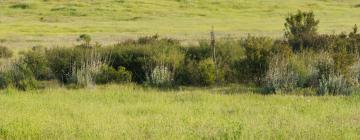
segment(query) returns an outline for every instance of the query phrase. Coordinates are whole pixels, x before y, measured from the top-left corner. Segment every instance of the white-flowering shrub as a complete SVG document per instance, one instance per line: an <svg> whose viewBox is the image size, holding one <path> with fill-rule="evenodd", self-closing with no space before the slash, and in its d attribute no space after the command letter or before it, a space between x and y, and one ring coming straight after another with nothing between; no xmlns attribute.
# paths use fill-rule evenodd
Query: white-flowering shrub
<svg viewBox="0 0 360 140"><path fill-rule="evenodd" d="M350 95L352 92L352 84L351 86L342 75L331 75L327 78L324 76L319 80L318 95Z"/></svg>
<svg viewBox="0 0 360 140"><path fill-rule="evenodd" d="M299 76L290 64L288 60L285 60L280 57L274 57L276 58L272 58L271 63L270 61L269 69L267 72L265 80L266 80L267 86L269 89L276 93L281 92L287 92L291 91L296 88L299 80Z"/></svg>
<svg viewBox="0 0 360 140"><path fill-rule="evenodd" d="M166 66L160 65L162 66L156 66L152 71L150 77L148 77L148 80L151 84L156 85L160 85L158 86L165 85L171 85L172 81L173 81L171 72L170 71Z"/></svg>

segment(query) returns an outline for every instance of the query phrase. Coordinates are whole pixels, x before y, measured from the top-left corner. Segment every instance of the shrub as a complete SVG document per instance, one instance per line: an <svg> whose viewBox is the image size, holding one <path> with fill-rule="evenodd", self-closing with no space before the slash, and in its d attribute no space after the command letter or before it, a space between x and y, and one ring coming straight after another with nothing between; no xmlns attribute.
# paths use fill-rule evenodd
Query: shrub
<svg viewBox="0 0 360 140"><path fill-rule="evenodd" d="M0 58L9 58L13 56L13 52L8 48L4 46L0 46Z"/></svg>
<svg viewBox="0 0 360 140"><path fill-rule="evenodd" d="M37 80L49 80L53 78L53 75L48 65L48 60L46 59L45 50L45 49L39 46L36 46L38 47L34 47L31 51L25 53L24 56L23 61L32 72Z"/></svg>
<svg viewBox="0 0 360 140"><path fill-rule="evenodd" d="M185 48L184 49L185 53L185 57L190 60L199 61L207 59L212 57L213 53L212 55L212 50L209 44L207 44L203 42L201 42L200 46L193 46Z"/></svg>
<svg viewBox="0 0 360 140"><path fill-rule="evenodd" d="M271 51L273 47L273 42L270 38L262 37L255 37L249 36L244 40L243 41L243 45L245 49L245 54L246 58L244 59L238 60L236 63L235 61L232 67L237 71L237 75L239 79L243 79L243 81L241 82L250 83L254 83L258 85L262 85L262 81L265 76L269 66L269 61L271 57Z"/></svg>
<svg viewBox="0 0 360 140"><path fill-rule="evenodd" d="M92 39L90 35L86 34L82 34L82 36L81 34L77 40L78 41L82 41L83 42L82 46L86 47L90 47L90 43Z"/></svg>
<svg viewBox="0 0 360 140"><path fill-rule="evenodd" d="M113 82L116 83L130 82L132 77L132 76L131 72L127 71L125 67L119 67L118 70L117 70L112 67L106 66L108 65L103 65L100 70L100 71L96 76L96 83L100 84L113 83Z"/></svg>
<svg viewBox="0 0 360 140"><path fill-rule="evenodd" d="M158 86L168 86L172 85L173 79L172 75L169 69L165 66L156 66L153 70L151 74L148 78L148 82L153 85Z"/></svg>
<svg viewBox="0 0 360 140"><path fill-rule="evenodd" d="M267 83L267 87L272 90L272 92L278 93L281 92L290 92L297 88L299 79L299 75L290 64L286 58L280 57L273 57L269 65L269 69L267 72L265 80Z"/></svg>
<svg viewBox="0 0 360 140"><path fill-rule="evenodd" d="M20 3L12 5L11 4L10 8L19 9L27 9L31 8L31 5L26 3Z"/></svg>
<svg viewBox="0 0 360 140"><path fill-rule="evenodd" d="M121 66L132 72L133 76L133 81L138 83L142 83L146 82L153 72L156 66L163 66L167 68L171 75L171 79L174 79L175 72L184 59L185 56L183 52L180 48L180 44L175 41L166 39L154 39L156 40L142 42L140 41L129 42L118 44L114 47L106 48L110 55L111 61L110 59L110 64L113 68L117 68Z"/></svg>
<svg viewBox="0 0 360 140"><path fill-rule="evenodd" d="M72 48L53 48L47 51L46 52L46 58L48 62L49 67L53 73L56 78L56 79L65 84L70 82L70 78L72 73L73 65L74 65L77 58L77 57L81 54L76 52L76 49Z"/></svg>
<svg viewBox="0 0 360 140"><path fill-rule="evenodd" d="M72 68L71 72L70 82L75 84L79 87L87 87L92 86L96 83L96 78L95 78L98 73L100 73L101 69L102 66L107 64L108 63L106 59L104 59L102 55L95 49L89 49L91 50L84 49L88 51L86 52L84 56L79 59L81 60L74 62Z"/></svg>
<svg viewBox="0 0 360 140"><path fill-rule="evenodd" d="M350 85L342 75L332 75L328 77L328 78L324 76L319 80L319 87L317 93L319 95L334 95L332 96L339 95L350 95L352 92L352 85Z"/></svg>
<svg viewBox="0 0 360 140"><path fill-rule="evenodd" d="M319 23L319 20L315 20L315 17L313 12L305 12L299 11L295 14L293 14L289 15L286 19L285 28L285 37L286 37L293 48L294 51L300 51L301 49L305 49L311 47L310 44L311 40L317 35L317 27Z"/></svg>
<svg viewBox="0 0 360 140"><path fill-rule="evenodd" d="M34 76L31 71L27 68L26 64L21 61L17 60L19 61L10 62L7 64L2 66L0 74L2 78L0 78L0 84L1 88L5 88L11 86L12 86L20 90L28 90L37 88L37 81L36 81Z"/></svg>
<svg viewBox="0 0 360 140"><path fill-rule="evenodd" d="M177 85L178 84L183 85L187 85L206 86L211 85L215 83L215 66L212 60L211 59L207 59L199 62L193 61L189 61L181 67L178 70L175 77Z"/></svg>
<svg viewBox="0 0 360 140"><path fill-rule="evenodd" d="M88 79L86 75L92 75L99 71L100 67L104 64L109 64L109 57L107 53L102 53L102 50L98 48L91 48L75 47L73 48L53 48L46 51L46 58L48 62L49 67L57 79L61 82L65 84L76 83L82 85L80 82L84 80L80 80L84 78L90 81L94 81L89 79Z"/></svg>
<svg viewBox="0 0 360 140"><path fill-rule="evenodd" d="M215 83L215 65L213 61L214 60L209 59L205 59L207 60L200 61L198 65L198 71L195 73L193 74L198 74L199 76L198 82L199 84L204 86L211 85Z"/></svg>
<svg viewBox="0 0 360 140"><path fill-rule="evenodd" d="M8 86L10 82L7 75L5 74L7 73L1 72L0 73L0 89L4 89L4 88L8 87Z"/></svg>

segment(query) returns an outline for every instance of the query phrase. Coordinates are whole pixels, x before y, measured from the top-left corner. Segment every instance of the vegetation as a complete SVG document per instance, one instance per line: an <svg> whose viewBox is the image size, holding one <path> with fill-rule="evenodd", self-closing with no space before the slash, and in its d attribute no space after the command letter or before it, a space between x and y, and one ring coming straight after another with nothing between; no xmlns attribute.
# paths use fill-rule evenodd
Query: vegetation
<svg viewBox="0 0 360 140"><path fill-rule="evenodd" d="M71 47L55 47L35 45L32 49L15 50L2 46L7 44L7 39L0 39L0 107L0 113L6 115L0 118L0 139L108 139L119 138L146 139L277 139L358 139L358 104L360 88L360 35L356 24L350 32L334 33L324 33L314 12L300 10L296 13L290 14L285 18L283 37L251 35L237 38L218 36L210 41L193 38L193 43L186 42L173 38L163 38L158 34L120 41L112 45L101 44L89 34L92 28L79 34L77 29L68 28L78 35L79 44ZM126 20L115 16L101 20L103 16L113 15L120 11L133 10L130 1L119 1L110 7L105 4L114 3L106 0L102 3L73 1L61 6L62 1L46 1L40 2L36 1L24 3L4 1L0 7L9 10L13 15L5 12L4 16L15 17L23 12L40 15L40 23L53 22L53 26L61 28L58 23L47 19L58 15L69 17L70 21L75 23L79 20L95 18L96 22L104 23L115 20L125 23L130 19L132 24L138 23L138 29L146 16L148 27L157 18L164 20L169 13L160 16L151 14L144 16L141 11L136 11L140 15ZM230 13L246 7L237 7L236 2L231 0L226 4L219 2L179 1L158 1L166 5L170 4L181 9L195 7L199 12L208 10L208 13L197 15L208 19L221 17L220 8ZM55 6L43 13L36 12L44 3ZM183 15L174 8L171 15ZM148 1L146 7L153 7L152 1ZM100 32L110 33L105 26ZM256 30L266 31L266 26L261 29L257 25ZM95 9L89 10L93 4L99 5ZM190 11L185 17L194 18ZM158 22L153 29L161 29ZM158 13L162 13L162 9L156 8ZM314 3L335 3L326 1ZM72 23L73 27L83 27ZM110 31L118 31L114 26ZM297 95L299 96L278 96L280 95ZM134 3L141 3L146 3L140 0ZM36 29L29 21L29 26ZM20 21L13 19L14 24ZM27 102L27 106L19 106ZM34 107L37 112L31 112ZM67 90L61 87L72 88ZM25 111L24 107L31 108ZM98 10L102 11L99 16ZM220 11L215 13L209 11ZM102 118L95 120L91 118ZM141 29L147 32L146 28Z"/></svg>
<svg viewBox="0 0 360 140"><path fill-rule="evenodd" d="M110 85L90 89L70 90L60 88L31 91L25 93L12 90L0 91L0 109L0 138L7 139L137 139L360 139L359 128L360 98L356 96L338 97L323 96L317 97L280 96L279 95L269 96L255 95L248 91L243 94L226 95L227 89L204 89L192 88L179 91L162 91L131 85ZM242 91L233 91L237 93Z"/></svg>
<svg viewBox="0 0 360 140"><path fill-rule="evenodd" d="M130 37L135 39L140 35L158 33L162 36L167 36L181 39L185 39L190 42L200 39L208 38L208 33L213 25L219 36L226 36L229 34L236 37L241 37L245 36L249 33L274 37L282 37L284 33L282 32L284 17L298 9L305 11L313 10L317 17L322 21L321 26L317 29L321 33L338 33L344 31L350 31L349 27L355 23L359 23L360 19L353 17L359 17L360 13L359 0L292 0L288 1L280 0L273 0L269 1L259 0L221 0L217 1L191 0L95 0L88 1L74 0L36 0L26 1L2 0L0 7L1 18L0 21L0 39L6 40L4 45L17 48L30 47L34 44L45 46L70 46L76 43L75 39L81 34L89 34L93 37L93 41L103 44L112 44Z"/></svg>
<svg viewBox="0 0 360 140"><path fill-rule="evenodd" d="M313 12L305 12L299 11L288 16L285 21L285 40L266 37L249 36L238 40L224 38L217 40L215 45L217 52L215 56L218 63L213 62L213 48L207 40L200 41L199 45L189 46L183 46L177 39L161 38L157 35L142 37L136 40L127 40L111 46L103 46L91 43L91 36L84 34L77 39L83 44L73 47L65 47L49 48L35 47L31 50L23 53L17 62L9 65L21 66L19 73L15 73L9 80L3 78L1 83L3 88L13 85L22 90L31 89L35 84L29 80L22 81L15 76L25 74L34 77L37 81L50 80L55 80L66 86L73 87L91 87L97 84L132 82L166 88L170 88L182 86L212 86L216 83L224 85L233 83L249 85L253 84L264 89L262 93L277 93L288 94L294 91L304 89L316 90L317 95L350 95L360 86L360 75L359 65L360 59L360 35L355 24L353 32L329 35L317 33L317 28L319 22L315 17ZM3 52L10 52L5 47ZM219 68L218 72L215 71L215 66Z"/></svg>

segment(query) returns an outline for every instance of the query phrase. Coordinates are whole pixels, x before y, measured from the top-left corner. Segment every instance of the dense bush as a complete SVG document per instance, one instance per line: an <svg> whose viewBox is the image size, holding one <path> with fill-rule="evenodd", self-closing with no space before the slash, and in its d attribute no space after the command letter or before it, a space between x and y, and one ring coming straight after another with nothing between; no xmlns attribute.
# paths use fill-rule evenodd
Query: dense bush
<svg viewBox="0 0 360 140"><path fill-rule="evenodd" d="M34 48L32 50L25 53L24 54L24 59L23 57L24 62L27 66L29 70L31 70L37 80L49 80L53 78L53 76L52 72L49 67L47 58L46 60L45 49L39 46L36 47L32 47Z"/></svg>
<svg viewBox="0 0 360 140"><path fill-rule="evenodd" d="M242 82L247 83L254 83L258 85L260 85L263 83L263 79L266 74L267 71L269 66L269 62L271 55L271 51L273 47L273 42L270 38L262 37L256 37L248 36L243 42L243 46L245 49L245 54L246 58L238 60L238 61L233 64L233 68L236 69L238 78L243 80L242 81Z"/></svg>
<svg viewBox="0 0 360 140"><path fill-rule="evenodd" d="M212 59L206 59L198 62L196 61L190 61L183 65L179 69L176 76L176 82L177 84L186 85L205 86L207 86L211 85L215 83L215 65Z"/></svg>
<svg viewBox="0 0 360 140"><path fill-rule="evenodd" d="M130 82L131 80L132 75L131 72L127 71L125 67L120 67L116 70L115 68L107 66L108 65L103 65L101 68L99 73L97 74L96 75L96 83L100 84L113 83L117 83Z"/></svg>
<svg viewBox="0 0 360 140"><path fill-rule="evenodd" d="M5 88L11 86L16 88L20 90L28 90L37 88L37 82L32 72L27 68L26 64L21 61L16 61L14 62L6 64L8 65L3 65L1 69L0 76L1 76L0 81L0 86L1 88Z"/></svg>
<svg viewBox="0 0 360 140"><path fill-rule="evenodd" d="M0 58L9 58L13 56L13 52L8 48L4 46L0 46Z"/></svg>
<svg viewBox="0 0 360 140"><path fill-rule="evenodd" d="M113 47L106 48L107 52L109 52L111 60L110 59L110 64L112 67L117 68L121 66L132 72L133 76L133 81L138 83L142 83L146 82L150 78L153 71L156 67L166 67L170 73L171 79L174 79L175 71L184 60L185 55L184 54L180 47L180 44L176 41L168 39L157 39L157 37L148 37L151 39L145 39L141 38L137 41L128 41L124 43L118 44Z"/></svg>
<svg viewBox="0 0 360 140"><path fill-rule="evenodd" d="M302 49L306 49L310 47L311 41L313 37L317 35L317 27L319 23L319 20L316 20L313 12L305 12L299 11L295 14L291 14L286 18L285 29L285 35L289 42L293 48L294 51L299 51Z"/></svg>

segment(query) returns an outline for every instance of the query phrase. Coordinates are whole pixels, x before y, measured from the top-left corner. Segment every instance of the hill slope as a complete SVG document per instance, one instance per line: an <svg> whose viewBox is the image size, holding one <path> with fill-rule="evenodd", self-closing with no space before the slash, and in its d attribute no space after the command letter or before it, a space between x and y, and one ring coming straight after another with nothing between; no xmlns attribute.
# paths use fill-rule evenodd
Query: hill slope
<svg viewBox="0 0 360 140"><path fill-rule="evenodd" d="M122 37L131 37L146 34L158 33L162 35L179 37L188 39L191 38L201 38L207 36L209 30L213 25L219 34L243 35L248 33L275 36L281 36L285 16L300 9L314 11L321 22L319 31L324 32L338 32L348 30L355 24L360 22L360 2L356 0L254 0L250 1L246 0L86 0L33 0L28 2L24 2L20 0L3 0L0 4L0 37L5 44L18 43L22 42L25 46L44 42L45 41L58 44L73 42L75 37L79 34L84 33L88 33L94 36L99 42L112 42L117 41Z"/></svg>

